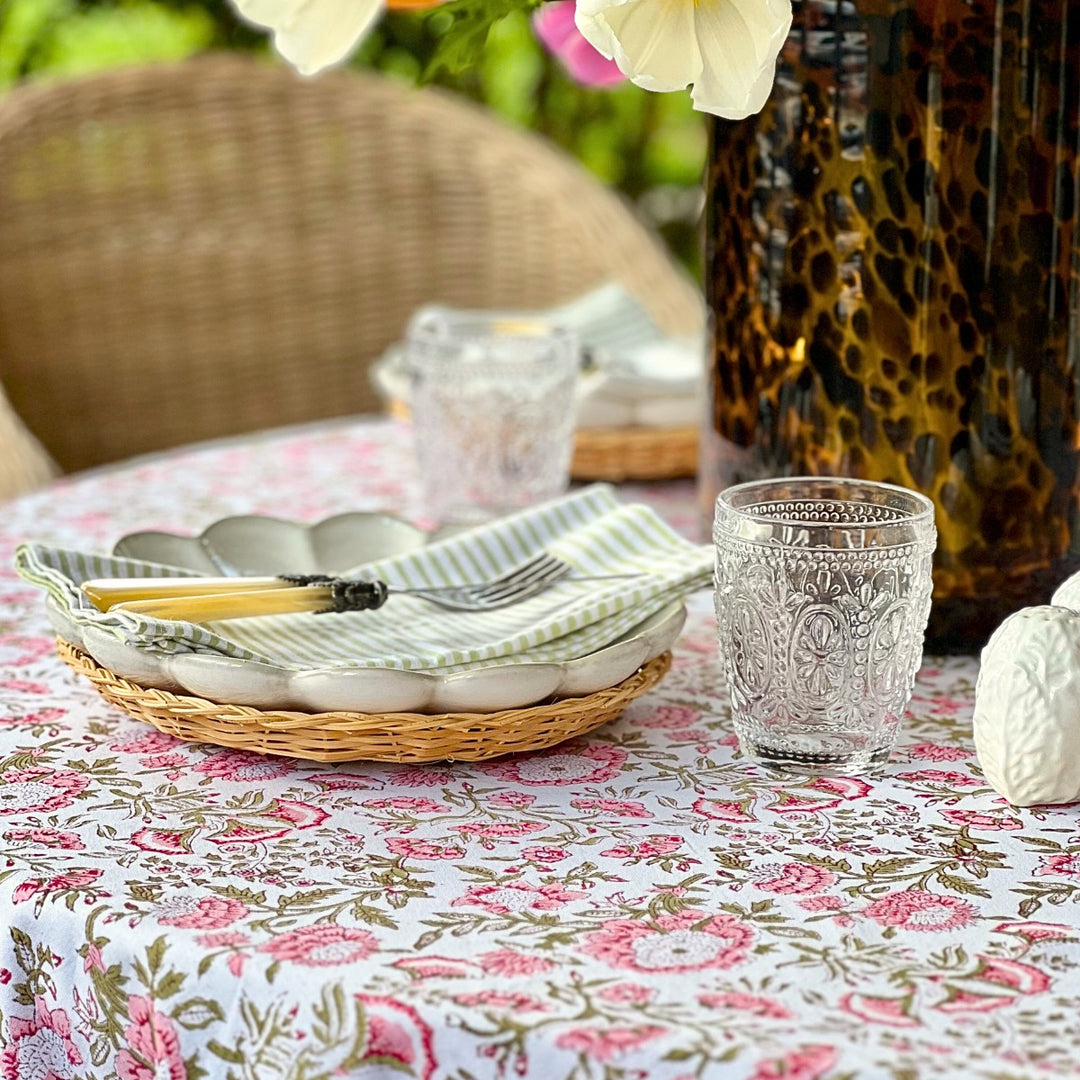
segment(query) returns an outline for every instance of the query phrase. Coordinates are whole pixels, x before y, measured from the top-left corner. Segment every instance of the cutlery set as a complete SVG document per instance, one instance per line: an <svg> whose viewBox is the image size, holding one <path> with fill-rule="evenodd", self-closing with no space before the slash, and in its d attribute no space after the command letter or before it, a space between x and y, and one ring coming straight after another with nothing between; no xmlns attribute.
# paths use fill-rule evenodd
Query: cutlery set
<svg viewBox="0 0 1080 1080"><path fill-rule="evenodd" d="M562 582L600 581L643 577L639 574L578 575L568 563L544 551L491 580L454 585L401 588L378 580L356 579L319 574L248 577L111 578L87 580L80 587L100 611L126 611L154 618L201 622L290 613L334 613L380 609L392 595L410 595L454 611L481 612L499 609L533 597Z"/></svg>

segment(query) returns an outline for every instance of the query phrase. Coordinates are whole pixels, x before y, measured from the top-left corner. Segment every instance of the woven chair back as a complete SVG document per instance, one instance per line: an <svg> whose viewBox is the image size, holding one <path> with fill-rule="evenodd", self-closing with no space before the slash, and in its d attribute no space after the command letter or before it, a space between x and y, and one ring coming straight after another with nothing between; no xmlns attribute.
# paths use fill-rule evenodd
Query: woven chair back
<svg viewBox="0 0 1080 1080"><path fill-rule="evenodd" d="M20 416L66 471L196 440L377 409L366 366L397 338L415 307L432 300L467 307L540 307L563 301L607 280L621 280L667 331L687 333L701 328L699 293L623 201L568 156L535 135L511 129L485 110L436 89L417 90L381 76L340 71L309 81L276 64L224 53L171 65L123 70L60 83L24 85L0 99L0 380Z"/></svg>

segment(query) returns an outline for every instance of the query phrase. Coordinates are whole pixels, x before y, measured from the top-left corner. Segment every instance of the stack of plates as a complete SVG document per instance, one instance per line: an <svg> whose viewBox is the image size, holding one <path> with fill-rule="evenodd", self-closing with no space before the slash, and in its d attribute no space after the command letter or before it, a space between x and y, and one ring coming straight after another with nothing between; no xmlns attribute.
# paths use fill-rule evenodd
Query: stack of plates
<svg viewBox="0 0 1080 1080"><path fill-rule="evenodd" d="M68 659L116 704L182 737L320 759L381 758L396 760L472 759L550 744L604 722L659 678L686 616L681 595L706 581L711 564L708 550L684 542L662 527L652 542L671 552L661 584L606 583L607 594L580 598L566 634L561 609L537 607L526 636L538 644L499 652L477 628L476 616L442 613L420 618L408 606L424 602L398 596L379 612L347 615L266 617L204 627L111 617L87 607L77 583L90 577L139 575L320 573L341 574L362 563L392 581L405 560L422 561L439 552L453 559L470 541L467 533L428 546L423 532L391 515L353 512L308 526L269 517L233 517L214 523L197 538L149 531L122 538L110 559L24 544L16 560L23 575L49 590L48 611ZM594 487L551 506L571 507L569 532L552 546L575 539L574 521L648 510L618 506L608 488ZM394 620L386 634L416 633L415 657L378 657L379 633L367 642L364 635L377 617ZM464 640L446 656L444 651L457 618ZM363 645L351 656L343 618ZM535 528L537 510L518 515L524 527ZM309 637L326 634L326 656ZM577 651L574 641L594 643ZM295 632L303 646L286 640Z"/></svg>

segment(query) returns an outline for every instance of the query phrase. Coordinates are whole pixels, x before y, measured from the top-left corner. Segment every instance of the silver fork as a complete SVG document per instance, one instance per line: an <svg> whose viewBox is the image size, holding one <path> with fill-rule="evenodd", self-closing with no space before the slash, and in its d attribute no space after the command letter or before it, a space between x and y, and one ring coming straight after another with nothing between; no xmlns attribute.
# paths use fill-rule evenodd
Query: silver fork
<svg viewBox="0 0 1080 1080"><path fill-rule="evenodd" d="M496 578L480 582L446 586L396 587L379 580L350 579L325 575L283 575L260 578L131 578L97 579L82 583L82 589L101 611L129 611L154 618L201 622L284 613L319 613L373 610L382 607L392 595L412 595L451 610L479 612L494 610L531 598L561 581L596 581L640 577L636 574L574 575L572 566L548 552L541 552Z"/></svg>

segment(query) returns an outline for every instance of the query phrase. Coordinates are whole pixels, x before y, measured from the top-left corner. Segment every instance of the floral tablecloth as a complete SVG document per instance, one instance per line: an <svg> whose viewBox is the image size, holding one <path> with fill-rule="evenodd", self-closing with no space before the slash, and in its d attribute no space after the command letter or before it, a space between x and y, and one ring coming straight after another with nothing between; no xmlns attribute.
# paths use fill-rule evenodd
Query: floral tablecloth
<svg viewBox="0 0 1080 1080"><path fill-rule="evenodd" d="M696 597L668 679L598 733L544 753L467 767L321 766L181 743L110 708L56 658L39 596L7 569L16 542L29 538L107 550L123 532L152 527L195 531L227 513L260 512L310 521L345 509L381 508L420 518L407 433L384 420L280 432L87 474L3 507L0 513L0 1071L3 1080L256 1078L690 1080L840 1080L1080 1076L1080 807L1011 808L983 782L969 737L974 660L927 661L900 747L884 778L772 782L738 759L715 655L709 596ZM698 527L692 484L626 488L692 536Z"/></svg>

